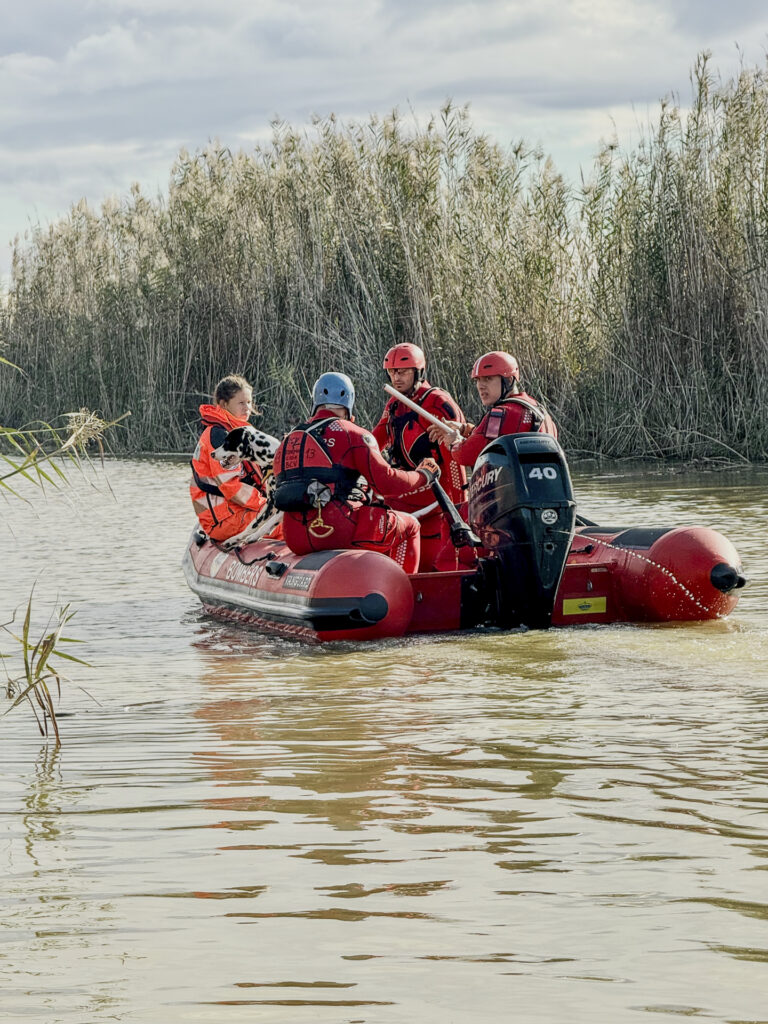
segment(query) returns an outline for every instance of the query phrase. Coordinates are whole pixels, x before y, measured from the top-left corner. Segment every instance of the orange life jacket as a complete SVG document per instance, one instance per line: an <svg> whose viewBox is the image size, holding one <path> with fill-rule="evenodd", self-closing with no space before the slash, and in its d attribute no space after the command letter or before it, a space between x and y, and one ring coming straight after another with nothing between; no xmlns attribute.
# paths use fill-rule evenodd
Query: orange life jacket
<svg viewBox="0 0 768 1024"><path fill-rule="evenodd" d="M246 461L232 469L224 469L213 457L213 451L220 446L230 430L246 425L247 421L235 417L219 406L205 404L200 406L200 414L205 428L200 438L191 462L192 476L190 483L190 495L201 526L206 533L218 524L243 507L258 510L262 508L266 500L262 490L262 476L258 467Z"/></svg>

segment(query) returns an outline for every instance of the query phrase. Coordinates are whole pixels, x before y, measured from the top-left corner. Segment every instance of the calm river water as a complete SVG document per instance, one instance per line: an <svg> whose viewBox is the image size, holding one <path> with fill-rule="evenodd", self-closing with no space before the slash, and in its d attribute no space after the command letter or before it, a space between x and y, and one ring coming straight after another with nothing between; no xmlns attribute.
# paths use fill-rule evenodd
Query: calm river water
<svg viewBox="0 0 768 1024"><path fill-rule="evenodd" d="M1 531L3 620L26 600L33 581L38 619L62 601L78 608L68 634L87 640L76 652L94 666L71 671L88 693L67 685L61 703L62 750L41 740L27 712L0 718L0 1021L75 1024L269 1021L284 1024L506 1022L670 1024L681 1017L720 1022L768 1022L768 469L698 472L584 466L573 473L581 513L600 522L639 525L694 523L721 529L739 548L751 582L731 620L687 626L582 628L541 633L471 634L311 649L210 620L186 587L179 564L192 523L186 497L187 467L171 461L112 462L80 488L51 494L36 508L7 502Z"/></svg>

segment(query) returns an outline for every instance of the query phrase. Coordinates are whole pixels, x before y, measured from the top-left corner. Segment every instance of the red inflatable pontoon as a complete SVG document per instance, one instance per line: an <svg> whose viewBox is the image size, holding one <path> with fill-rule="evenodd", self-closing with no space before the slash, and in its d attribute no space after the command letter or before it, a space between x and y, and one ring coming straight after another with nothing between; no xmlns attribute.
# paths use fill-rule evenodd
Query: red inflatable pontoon
<svg viewBox="0 0 768 1024"><path fill-rule="evenodd" d="M552 625L568 625L580 623L697 621L725 617L735 608L744 578L741 573L739 556L731 543L715 530L699 527L630 528L584 527L577 530L565 567L553 612Z"/></svg>

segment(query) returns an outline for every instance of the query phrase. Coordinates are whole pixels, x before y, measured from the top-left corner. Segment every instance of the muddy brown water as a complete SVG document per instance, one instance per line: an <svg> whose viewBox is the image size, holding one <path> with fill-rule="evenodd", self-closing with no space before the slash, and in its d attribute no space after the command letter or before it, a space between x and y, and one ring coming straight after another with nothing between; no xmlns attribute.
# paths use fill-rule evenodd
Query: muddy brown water
<svg viewBox="0 0 768 1024"><path fill-rule="evenodd" d="M54 1024L229 1022L585 1022L668 1024L681 1017L723 1022L768 1022L768 468L683 473L651 468L579 466L573 473L581 513L597 521L622 525L701 524L721 530L737 545L751 581L730 620L680 626L579 628L541 633L477 633L311 648L208 619L185 584L179 565L191 524L185 493L187 468L171 461L121 461L95 473L75 491L54 493L36 507L5 503L2 536L2 620L34 590L38 621L60 600L78 608L69 633L87 641L76 651L94 666L71 671L88 693L67 685L61 703L62 750L40 740L28 713L0 718L0 1021Z"/></svg>

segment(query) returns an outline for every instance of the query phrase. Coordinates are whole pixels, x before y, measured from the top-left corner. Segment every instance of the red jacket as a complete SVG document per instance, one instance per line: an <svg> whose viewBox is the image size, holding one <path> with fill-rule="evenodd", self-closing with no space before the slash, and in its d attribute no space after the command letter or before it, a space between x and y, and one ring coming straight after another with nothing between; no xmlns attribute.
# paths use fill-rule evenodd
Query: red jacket
<svg viewBox="0 0 768 1024"><path fill-rule="evenodd" d="M278 506L285 508L283 526L287 544L297 553L331 547L345 548L353 545L359 518L368 508L349 494L360 476L377 492L385 497L396 496L425 486L425 476L420 472L395 469L382 457L376 440L369 432L351 421L338 418L329 410L322 409L304 424L291 431L282 441L275 454L276 498ZM318 486L327 488L319 510L307 503L299 505L299 498L313 481L318 481ZM282 496L295 488L296 508L287 508L282 502Z"/></svg>
<svg viewBox="0 0 768 1024"><path fill-rule="evenodd" d="M428 434L429 423L392 395L385 406L382 415L372 432L382 449L386 451L389 462L397 468L407 469L415 467L422 459L430 457L437 461L442 471L440 482L451 500L456 504L465 500L466 476L464 468L446 456L445 449L439 444L430 440ZM426 381L421 381L409 397L426 411L443 420L450 419L465 423L464 414L448 393L441 389L432 386ZM396 508L408 511L421 508L433 501L430 491L404 495L391 504Z"/></svg>
<svg viewBox="0 0 768 1024"><path fill-rule="evenodd" d="M262 508L266 500L260 489L261 475L257 467L245 462L227 471L213 458L212 453L223 441L229 431L237 427L246 425L247 421L236 418L218 405L200 405L200 414L205 428L200 438L191 462L193 473L190 483L190 495L202 529L207 533L218 524L243 507L251 508L257 511Z"/></svg>
<svg viewBox="0 0 768 1024"><path fill-rule="evenodd" d="M479 456L488 443L498 437L508 434L523 432L542 432L557 437L557 428L549 414L530 396L524 392L509 396L497 403L490 409L468 437L451 445L450 451L452 459L463 466L473 466Z"/></svg>

